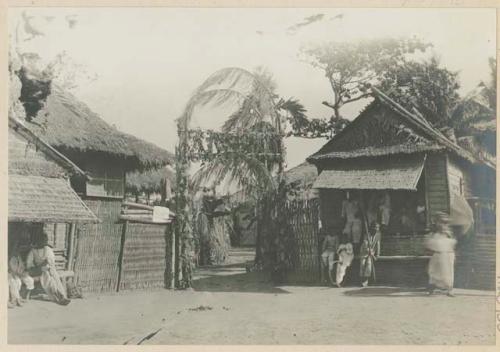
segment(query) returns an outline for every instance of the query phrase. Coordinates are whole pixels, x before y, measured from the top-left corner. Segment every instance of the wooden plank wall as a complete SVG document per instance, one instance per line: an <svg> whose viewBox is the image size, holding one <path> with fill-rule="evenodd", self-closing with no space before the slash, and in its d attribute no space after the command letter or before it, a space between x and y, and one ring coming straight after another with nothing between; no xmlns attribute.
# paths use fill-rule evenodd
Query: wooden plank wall
<svg viewBox="0 0 500 352"><path fill-rule="evenodd" d="M119 290L147 289L164 288L166 283L170 283L170 265L171 261L170 257L171 235L172 229L170 225L163 225L132 223L128 222L125 227L124 244Z"/></svg>
<svg viewBox="0 0 500 352"><path fill-rule="evenodd" d="M109 199L84 199L84 201L103 223L96 224L86 224L77 226L77 244L75 262L75 282L80 285L84 291L93 292L110 292L116 290L118 277L118 262L123 226L123 224L118 222L121 209L121 200Z"/></svg>
<svg viewBox="0 0 500 352"><path fill-rule="evenodd" d="M466 198L472 197L472 186L471 173L470 169L465 166L458 163L454 159L450 158L448 161L448 179L451 195L456 194L461 195Z"/></svg>
<svg viewBox="0 0 500 352"><path fill-rule="evenodd" d="M429 154L427 157L424 172L425 170L426 193L428 203L430 219L432 220L433 216L438 212L444 212L449 213L449 198L447 169L446 158L445 154Z"/></svg>

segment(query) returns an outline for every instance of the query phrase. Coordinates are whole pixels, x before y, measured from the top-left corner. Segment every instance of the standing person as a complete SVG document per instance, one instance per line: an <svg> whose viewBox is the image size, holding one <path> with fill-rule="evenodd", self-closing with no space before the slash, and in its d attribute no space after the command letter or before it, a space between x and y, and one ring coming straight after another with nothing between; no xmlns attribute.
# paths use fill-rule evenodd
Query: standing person
<svg viewBox="0 0 500 352"><path fill-rule="evenodd" d="M350 266L354 258L354 254L353 247L351 243L343 243L339 245L337 252L338 256L337 268L336 273L336 286L341 287L343 281L346 273L347 268Z"/></svg>
<svg viewBox="0 0 500 352"><path fill-rule="evenodd" d="M387 228L388 228L391 216L391 199L389 193L386 192L383 196L379 207L381 230L382 235L387 233Z"/></svg>
<svg viewBox="0 0 500 352"><path fill-rule="evenodd" d="M449 220L448 215L444 213L440 213L437 218L435 231L426 242L427 247L434 252L429 262L428 270L429 278L429 294L433 294L436 289L446 290L448 296L453 297L454 272L455 252L456 241L453 237L449 225Z"/></svg>
<svg viewBox="0 0 500 352"><path fill-rule="evenodd" d="M370 278L375 278L375 262L380 255L380 242L381 236L380 229L380 225L376 223L372 231L368 234L363 241L360 253L361 257L360 262L360 275L363 287L367 286Z"/></svg>
<svg viewBox="0 0 500 352"><path fill-rule="evenodd" d="M44 232L36 235L33 239L32 248L29 253L26 261L27 269L35 276L40 276L40 280L42 287L50 299L61 305L68 305L70 302L66 295L66 290L57 272L55 264L55 256L53 250L48 244L48 235Z"/></svg>
<svg viewBox="0 0 500 352"><path fill-rule="evenodd" d="M23 260L19 252L19 247L18 243L15 243L12 250L12 254L9 260L8 271L9 293L10 297L10 301L13 305L22 306L22 300L20 295L20 291L23 283L25 285L27 290L26 299L29 300L31 292L34 288L34 281L32 277L30 277L27 271Z"/></svg>
<svg viewBox="0 0 500 352"><path fill-rule="evenodd" d="M350 241L352 244L355 255L358 255L360 252L362 233L363 235L363 223L361 219L361 216L360 211L357 211L354 216L354 217L352 221L351 230Z"/></svg>
<svg viewBox="0 0 500 352"><path fill-rule="evenodd" d="M333 280L331 274L332 273L335 261L335 256L338 244L338 236L334 235L332 232L328 232L323 242L321 258L322 259L321 278L322 283L325 281L324 274L325 269L328 270L328 278L333 286Z"/></svg>
<svg viewBox="0 0 500 352"><path fill-rule="evenodd" d="M349 192L346 192L346 198L342 204L342 217L345 222L344 230L343 231L343 235L348 236L349 240L351 238L353 229L353 224L356 218L356 212L357 214L360 210L358 201L352 198Z"/></svg>

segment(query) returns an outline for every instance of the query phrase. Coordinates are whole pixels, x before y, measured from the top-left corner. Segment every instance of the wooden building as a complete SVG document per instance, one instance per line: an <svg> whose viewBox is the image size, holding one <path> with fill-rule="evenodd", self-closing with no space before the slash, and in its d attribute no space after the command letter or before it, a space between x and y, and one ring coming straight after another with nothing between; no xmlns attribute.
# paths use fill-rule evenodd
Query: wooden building
<svg viewBox="0 0 500 352"><path fill-rule="evenodd" d="M474 153L461 146L451 133L447 135L433 127L417 111L409 112L378 90L374 89L375 100L348 126L307 160L317 166L319 175L314 184L320 193L320 215L324 230L340 234L344 231L343 203L350 202L357 203L364 219L382 221L369 214L379 214L381 203L385 205L385 224L381 244L381 257L377 264L377 277L379 282L416 284L426 282L426 267L429 255L423 244L424 235L428 232L437 212L449 213L456 223L473 212L475 224L473 235L466 236L458 231L457 272L456 282L460 285L490 287L494 283L495 209L495 160L487 155ZM479 273L483 274L482 279L477 280Z"/></svg>
<svg viewBox="0 0 500 352"><path fill-rule="evenodd" d="M49 244L53 246L56 257L57 269L61 271L62 276L72 276L72 267L71 263L75 253L75 244L74 231L77 226L88 223L98 223L97 218L70 186L69 177L85 180L87 175L81 169L60 153L27 129L22 122L9 117L8 148L9 161L8 200L8 235L9 253L11 246L15 243L20 246L22 256L26 255L30 248L31 236L36 233L47 232L49 239Z"/></svg>
<svg viewBox="0 0 500 352"><path fill-rule="evenodd" d="M108 124L70 93L54 86L44 107L38 114L33 123L26 122L26 126L35 134L45 139L51 146L71 160L90 177L86 178L71 177L72 187L99 219L101 223L88 225L78 225L76 231L78 239L78 248L75 258L74 268L76 281L84 290L98 292L116 290L119 286L120 261L118 259L122 250L123 224L119 219L125 194L126 174L138 170L144 170L163 167L167 164L172 164L172 154L152 144L120 131Z"/></svg>

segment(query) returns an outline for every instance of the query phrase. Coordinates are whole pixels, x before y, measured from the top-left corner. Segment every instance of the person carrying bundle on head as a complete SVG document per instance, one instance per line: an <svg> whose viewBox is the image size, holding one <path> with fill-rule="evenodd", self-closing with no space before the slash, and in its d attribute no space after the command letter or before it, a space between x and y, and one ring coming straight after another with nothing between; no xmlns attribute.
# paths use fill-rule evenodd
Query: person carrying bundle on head
<svg viewBox="0 0 500 352"><path fill-rule="evenodd" d="M456 240L453 236L449 224L449 216L445 213L442 212L437 214L436 218L435 229L431 235L426 241L426 247L434 252L429 262L428 270L429 280L429 294L433 294L436 289L446 290L448 296L453 297L454 273L455 251Z"/></svg>

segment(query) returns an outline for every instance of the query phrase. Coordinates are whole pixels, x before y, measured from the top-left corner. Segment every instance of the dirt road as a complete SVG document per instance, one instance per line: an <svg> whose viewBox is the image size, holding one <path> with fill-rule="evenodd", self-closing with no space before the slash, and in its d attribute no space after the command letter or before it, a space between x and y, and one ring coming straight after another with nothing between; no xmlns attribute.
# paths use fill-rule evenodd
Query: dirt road
<svg viewBox="0 0 500 352"><path fill-rule="evenodd" d="M273 286L261 273L246 273L242 264L232 257L228 265L198 271L193 291L179 291L127 292L113 295L89 296L82 300L74 300L67 308L41 301L31 301L26 306L9 310L9 344L33 343L54 344L200 344L493 344L495 337L494 292L466 290L456 290L457 297L436 296L430 297L420 290L409 290L387 287L345 288Z"/></svg>

